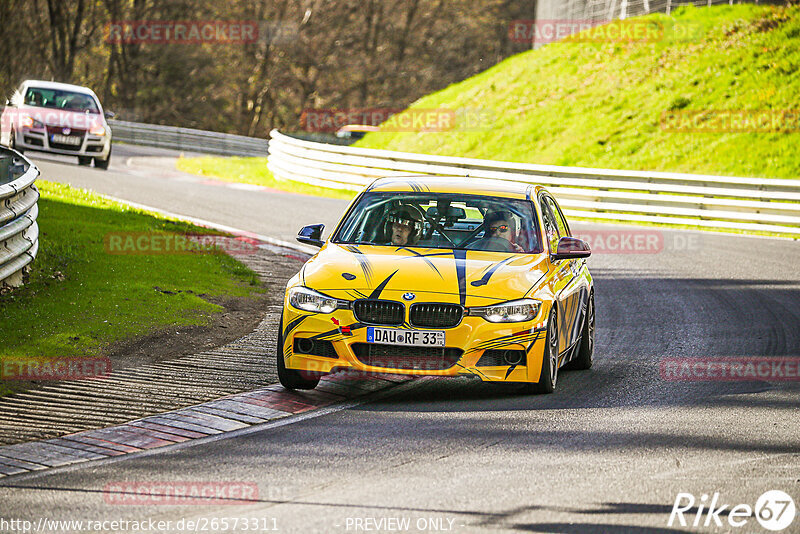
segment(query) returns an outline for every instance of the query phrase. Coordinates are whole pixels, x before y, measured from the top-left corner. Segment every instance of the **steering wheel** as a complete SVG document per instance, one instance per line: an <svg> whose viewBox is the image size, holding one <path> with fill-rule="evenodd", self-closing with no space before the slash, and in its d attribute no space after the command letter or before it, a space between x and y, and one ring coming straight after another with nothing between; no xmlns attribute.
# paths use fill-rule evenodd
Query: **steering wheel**
<svg viewBox="0 0 800 534"><path fill-rule="evenodd" d="M494 236L494 237L483 238L476 241L468 247L472 250L508 252L515 252L511 242L503 238Z"/></svg>

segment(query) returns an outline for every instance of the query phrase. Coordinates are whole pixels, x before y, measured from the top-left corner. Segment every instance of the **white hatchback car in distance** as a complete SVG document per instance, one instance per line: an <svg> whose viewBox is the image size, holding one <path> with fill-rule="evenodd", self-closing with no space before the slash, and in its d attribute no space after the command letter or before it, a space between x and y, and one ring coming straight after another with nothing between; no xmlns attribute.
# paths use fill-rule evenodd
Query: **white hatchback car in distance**
<svg viewBox="0 0 800 534"><path fill-rule="evenodd" d="M80 165L90 165L93 159L96 168L107 169L110 162L111 152L111 131L105 118L113 117L113 113L104 111L95 93L87 87L39 80L28 80L23 82L6 104L2 114L0 126L0 143L21 152L30 150L77 156Z"/></svg>

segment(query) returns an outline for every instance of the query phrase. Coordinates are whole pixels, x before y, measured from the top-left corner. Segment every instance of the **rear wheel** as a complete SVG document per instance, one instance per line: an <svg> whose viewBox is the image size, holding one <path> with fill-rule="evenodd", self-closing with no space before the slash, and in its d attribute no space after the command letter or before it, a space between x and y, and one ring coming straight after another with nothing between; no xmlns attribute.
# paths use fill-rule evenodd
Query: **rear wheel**
<svg viewBox="0 0 800 534"><path fill-rule="evenodd" d="M568 365L568 369L579 370L587 370L591 368L593 363L593 357L595 326L594 297L591 293L587 305L587 309L577 354L573 360Z"/></svg>
<svg viewBox="0 0 800 534"><path fill-rule="evenodd" d="M526 385L525 392L544 394L552 393L555 389L558 375L558 328L556 306L554 302L548 321L546 344L544 351L540 376L538 383Z"/></svg>
<svg viewBox="0 0 800 534"><path fill-rule="evenodd" d="M306 377L299 371L285 368L285 358L283 352L283 324L282 317L279 326L276 354L278 378L282 386L288 389L293 390L297 389L302 390L308 390L313 389L319 384L319 377L313 378Z"/></svg>
<svg viewBox="0 0 800 534"><path fill-rule="evenodd" d="M92 161L92 157L82 156L78 156L78 161L79 165L86 166L90 165Z"/></svg>

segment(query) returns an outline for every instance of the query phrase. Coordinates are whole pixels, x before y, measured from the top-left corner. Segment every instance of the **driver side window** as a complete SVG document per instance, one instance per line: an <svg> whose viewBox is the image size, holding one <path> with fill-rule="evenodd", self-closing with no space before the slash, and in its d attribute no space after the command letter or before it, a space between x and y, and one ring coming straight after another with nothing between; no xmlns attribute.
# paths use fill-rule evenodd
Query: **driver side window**
<svg viewBox="0 0 800 534"><path fill-rule="evenodd" d="M543 198L550 208L556 222L560 236L562 237L571 236L566 222L559 208L552 197L546 196Z"/></svg>
<svg viewBox="0 0 800 534"><path fill-rule="evenodd" d="M560 236L556 219L546 197L540 197L540 203L545 231L545 237L549 244L551 253L557 250L558 243Z"/></svg>

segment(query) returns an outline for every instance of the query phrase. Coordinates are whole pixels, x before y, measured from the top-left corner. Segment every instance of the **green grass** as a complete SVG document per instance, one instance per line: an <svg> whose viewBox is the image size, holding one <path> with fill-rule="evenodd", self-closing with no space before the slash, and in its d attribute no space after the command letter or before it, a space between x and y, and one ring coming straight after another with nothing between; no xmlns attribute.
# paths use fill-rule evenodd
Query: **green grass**
<svg viewBox="0 0 800 534"><path fill-rule="evenodd" d="M448 132L371 132L355 146L432 154L557 165L763 177L790 178L800 177L800 129L795 121L793 133L673 133L661 128L662 113L671 110L800 110L800 8L740 5L677 9L673 17L651 15L643 19L689 26L697 37L691 40L667 39L652 43L556 43L511 57L491 69L417 101L411 108L446 108L462 113L481 112L481 131L456 130Z"/></svg>
<svg viewBox="0 0 800 534"><path fill-rule="evenodd" d="M217 252L147 255L114 255L106 252L104 237L111 232L132 232L209 233L209 231L183 222L169 220L104 199L87 191L45 181L36 181L42 195L39 201L40 249L27 284L0 298L0 357L31 358L66 356L100 356L115 342L137 338L169 326L201 325L210 323L212 314L224 309L206 300L204 296L226 296L253 297L263 292L256 275L230 256ZM9 388L0 383L0 394L8 392Z"/></svg>
<svg viewBox="0 0 800 534"><path fill-rule="evenodd" d="M176 164L177 169L189 173L229 182L259 185L289 192L335 198L350 199L355 196L355 192L320 187L276 178L267 168L267 158L237 157L218 157L205 156L192 158L179 158Z"/></svg>

